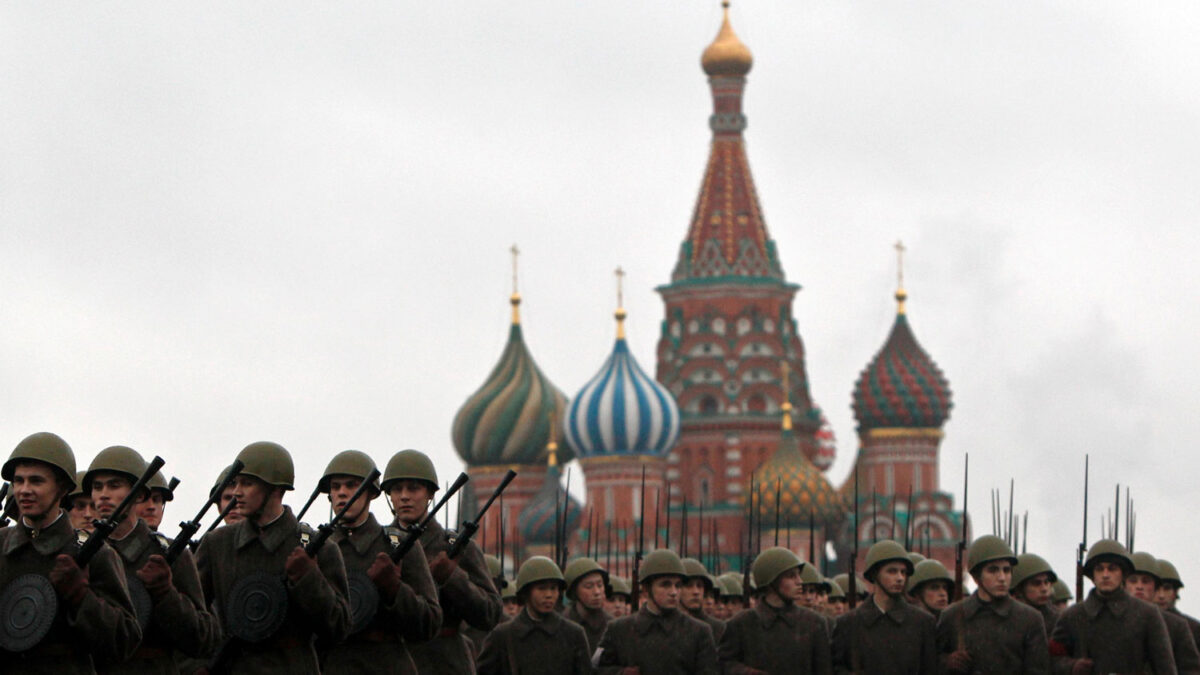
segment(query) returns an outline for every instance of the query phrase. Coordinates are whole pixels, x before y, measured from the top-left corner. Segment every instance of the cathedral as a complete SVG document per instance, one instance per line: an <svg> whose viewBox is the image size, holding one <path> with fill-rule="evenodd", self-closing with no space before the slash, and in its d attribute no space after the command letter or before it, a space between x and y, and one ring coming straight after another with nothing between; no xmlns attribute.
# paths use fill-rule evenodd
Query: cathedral
<svg viewBox="0 0 1200 675"><path fill-rule="evenodd" d="M857 423L857 453L844 484L835 487L826 475L837 452L832 431L809 388L804 345L791 305L800 286L788 280L762 214L745 147L742 96L754 59L731 27L727 2L722 25L700 58L712 92L711 145L695 205L669 280L657 288L665 307L652 375L632 355L623 330L627 316L618 297L613 348L598 373L569 398L541 371L524 342L515 274L508 344L483 384L459 409L452 426L452 441L471 478L468 505L487 499L509 468L519 474L484 520L482 546L511 565L529 555L593 555L618 575L629 575L636 550L666 545L705 562L713 574L742 569L756 552L772 545L785 545L829 575L848 570L854 553L858 571L872 542L890 537L953 568L955 547L966 526L951 494L940 487L938 452L953 401L946 377L917 341L908 317L902 279L896 291L896 318L889 334L852 387L852 407ZM586 498L581 505L566 488L562 466L577 459Z"/></svg>

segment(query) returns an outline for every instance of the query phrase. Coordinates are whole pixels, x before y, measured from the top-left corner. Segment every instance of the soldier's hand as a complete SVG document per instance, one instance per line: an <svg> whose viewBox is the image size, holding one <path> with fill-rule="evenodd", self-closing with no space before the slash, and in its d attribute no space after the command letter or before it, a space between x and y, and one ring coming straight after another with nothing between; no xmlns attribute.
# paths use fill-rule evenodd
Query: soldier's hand
<svg viewBox="0 0 1200 675"><path fill-rule="evenodd" d="M317 567L316 561L306 553L303 547L297 546L290 554L285 563L285 571L289 581L294 584L299 582L304 576Z"/></svg>
<svg viewBox="0 0 1200 675"><path fill-rule="evenodd" d="M81 603L89 588L89 576L86 568L80 568L72 556L65 554L60 554L56 557L54 566L49 574L49 578L57 593L74 607Z"/></svg>
<svg viewBox="0 0 1200 675"><path fill-rule="evenodd" d="M440 585L446 582L458 567L457 561L450 559L445 551L442 551L437 554L429 564L431 574L436 583Z"/></svg>
<svg viewBox="0 0 1200 675"><path fill-rule="evenodd" d="M390 603L394 600L401 583L400 567L393 562L387 553L379 552L366 574L378 588L383 599Z"/></svg>
<svg viewBox="0 0 1200 675"><path fill-rule="evenodd" d="M1083 658L1075 661L1072 667L1071 674L1074 675L1092 675L1094 672L1094 664L1092 660L1087 658Z"/></svg>
<svg viewBox="0 0 1200 675"><path fill-rule="evenodd" d="M170 590L172 583L172 571L162 555L155 554L150 556L146 564L136 572L137 577L141 580L147 591L155 599L160 598Z"/></svg>
<svg viewBox="0 0 1200 675"><path fill-rule="evenodd" d="M960 649L951 653L946 656L946 667L948 672L965 675L971 673L972 661L970 654L964 649Z"/></svg>

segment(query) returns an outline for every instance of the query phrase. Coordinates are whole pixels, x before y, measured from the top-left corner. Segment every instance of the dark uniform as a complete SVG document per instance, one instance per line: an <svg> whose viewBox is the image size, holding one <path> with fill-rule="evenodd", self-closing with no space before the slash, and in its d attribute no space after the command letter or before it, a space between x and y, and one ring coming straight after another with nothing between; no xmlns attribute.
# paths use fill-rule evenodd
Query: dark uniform
<svg viewBox="0 0 1200 675"><path fill-rule="evenodd" d="M1039 607L1030 606L1042 616L1044 626L1047 639L1048 641L1052 633L1061 611L1050 601Z"/></svg>
<svg viewBox="0 0 1200 675"><path fill-rule="evenodd" d="M109 661L121 661L132 655L142 637L124 579L124 570L116 554L110 548L102 547L86 567L88 582L76 607L60 596L51 630L39 644L20 654L0 652L0 673L71 675L95 673L93 658ZM72 528L67 514L63 511L53 523L40 531L32 530L18 519L10 526L0 530L0 591L7 588L14 579L25 574L34 574L49 577L59 553L74 556L78 553L80 535Z"/></svg>
<svg viewBox="0 0 1200 675"><path fill-rule="evenodd" d="M764 671L773 675L796 674L810 674L828 675L833 673L829 634L825 617L811 610L791 604L777 609L761 601L755 608L740 613L725 623L725 629L718 646L718 655L724 674L735 675Z"/></svg>
<svg viewBox="0 0 1200 675"><path fill-rule="evenodd" d="M576 601L568 607L565 613L566 617L583 628L587 637L588 653L592 654L599 645L601 639L608 625L614 620L612 616L602 608L595 610L588 609Z"/></svg>
<svg viewBox="0 0 1200 675"><path fill-rule="evenodd" d="M219 642L220 628L215 618L207 609L195 562L190 552L185 549L171 566L171 584L157 598L152 593L153 609L141 643L131 659L123 663L105 666L102 670L106 673L140 674L179 672L171 650L176 650L188 657L209 656ZM166 538L152 532L146 522L140 519L128 535L119 540L110 536L106 541L119 555L127 574L131 575L145 566L151 555L164 555L169 544Z"/></svg>
<svg viewBox="0 0 1200 675"><path fill-rule="evenodd" d="M1006 597L987 602L982 601L977 592L967 598L951 605L941 613L936 626L936 643L944 661L944 656L964 648L969 653L972 663L971 672L1048 675L1050 671L1049 655L1044 624L1041 616L1035 609L1010 597Z"/></svg>
<svg viewBox="0 0 1200 675"><path fill-rule="evenodd" d="M935 622L929 614L902 601L885 614L871 596L852 610L837 619L834 630L832 653L835 673L870 673L884 675L910 675L938 673L938 662L935 644Z"/></svg>
<svg viewBox="0 0 1200 675"><path fill-rule="evenodd" d="M709 615L701 608L694 610L683 608L683 611L687 612L689 616L708 625L712 631L715 642L719 643L726 627L726 623Z"/></svg>
<svg viewBox="0 0 1200 675"><path fill-rule="evenodd" d="M483 641L477 668L478 675L590 675L593 671L590 659L587 638L581 626L555 613L548 614L540 621L532 619L527 611L523 610L514 618L495 627Z"/></svg>
<svg viewBox="0 0 1200 675"><path fill-rule="evenodd" d="M326 545L317 553L317 568L305 575L295 584L286 581L288 600L285 625L271 638L255 644L246 644L234 639L224 647L235 672L300 674L320 672L313 637L335 644L345 638L350 624L346 573L339 547ZM261 528L249 519L210 532L202 540L197 553L197 564L206 598L221 612L222 624L228 628L230 618L223 613L229 592L242 577L259 572L277 573L283 580L286 560L301 542L301 527L290 508L285 506L282 514L273 522Z"/></svg>
<svg viewBox="0 0 1200 675"><path fill-rule="evenodd" d="M1104 599L1094 588L1085 600L1069 607L1060 614L1050 644L1056 672L1069 672L1075 661L1083 658L1092 659L1096 673L1141 673L1148 667L1159 675L1177 672L1165 623L1156 608L1127 594L1123 588L1119 588Z"/></svg>
<svg viewBox="0 0 1200 675"><path fill-rule="evenodd" d="M474 671L473 657L466 638L459 632L464 622L481 630L489 631L495 627L501 613L500 597L491 580L480 548L472 541L457 559L458 567L444 583L438 586L438 599L443 614L440 630L434 640L410 646L410 652L419 673L430 675L471 675ZM432 560L441 552L448 551L449 547L445 529L434 519L420 539L426 559Z"/></svg>
<svg viewBox="0 0 1200 675"><path fill-rule="evenodd" d="M1200 655L1188 624L1187 620L1181 616L1159 609L1161 615L1165 621L1178 673L1182 675L1200 675Z"/></svg>
<svg viewBox="0 0 1200 675"><path fill-rule="evenodd" d="M1200 647L1200 621L1189 615L1183 614L1173 607L1165 611L1173 615L1181 617L1186 621L1193 638L1199 649Z"/></svg>
<svg viewBox="0 0 1200 675"><path fill-rule="evenodd" d="M617 675L624 667L637 666L644 675L716 675L718 671L715 643L708 625L694 619L681 610L673 610L658 615L643 607L633 614L616 619L610 623L600 643L596 662L600 675Z"/></svg>
<svg viewBox="0 0 1200 675"><path fill-rule="evenodd" d="M412 546L400 563L400 583L391 602L381 597L378 612L367 628L328 650L322 657L323 673L378 673L413 674L417 671L406 644L431 640L442 624L442 611L437 598L437 590L429 571L424 552L420 546ZM390 553L402 538L399 529L382 527L371 513L365 522L355 529L339 527L330 538L340 548L347 572L366 574L379 553Z"/></svg>

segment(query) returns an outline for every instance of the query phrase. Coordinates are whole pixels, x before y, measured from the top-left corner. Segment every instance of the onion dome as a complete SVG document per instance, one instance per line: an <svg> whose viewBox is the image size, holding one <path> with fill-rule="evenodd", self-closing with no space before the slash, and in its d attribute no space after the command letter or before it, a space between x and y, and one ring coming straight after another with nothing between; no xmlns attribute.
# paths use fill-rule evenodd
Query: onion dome
<svg viewBox="0 0 1200 675"><path fill-rule="evenodd" d="M518 530L525 544L548 545L567 540L578 527L582 511L582 505L563 488L560 482L561 474L557 459L557 443L551 440L548 449L548 467L543 485L519 514L517 524ZM564 506L564 495L567 501ZM565 539L560 539L565 533ZM556 525L559 529L556 533Z"/></svg>
<svg viewBox="0 0 1200 675"><path fill-rule="evenodd" d="M910 327L905 310L906 293L901 287L896 294L898 310L895 322L885 344L861 374L854 388L852 406L860 431L876 428L940 428L949 417L952 404L949 383L940 369L918 343Z"/></svg>
<svg viewBox="0 0 1200 675"><path fill-rule="evenodd" d="M508 341L500 359L482 386L470 396L456 414L452 427L452 439L457 452L468 466L478 466L510 464L541 464L547 460L546 449L552 426L559 424L567 402L563 393L548 380L535 363L523 339L519 315L520 296L515 291L511 298L513 312ZM574 456L567 448L559 459L569 462Z"/></svg>
<svg viewBox="0 0 1200 675"><path fill-rule="evenodd" d="M746 75L752 67L753 60L750 50L734 33L729 20L729 2L727 0L722 3L724 14L722 24L715 39L704 51L701 58L701 63L705 73L712 77L740 77Z"/></svg>
<svg viewBox="0 0 1200 675"><path fill-rule="evenodd" d="M624 334L624 321L626 314L619 301L615 316L617 320L617 338L612 352L599 371L579 392L568 408L564 423L567 441L579 457L643 455L663 455L674 446L680 433L680 413L676 402L669 391L643 371L630 351Z"/></svg>
<svg viewBox="0 0 1200 675"><path fill-rule="evenodd" d="M812 459L814 466L822 471L828 470L834 462L836 457L836 439L832 426L824 412L820 410L820 425L815 437L816 443L816 450Z"/></svg>

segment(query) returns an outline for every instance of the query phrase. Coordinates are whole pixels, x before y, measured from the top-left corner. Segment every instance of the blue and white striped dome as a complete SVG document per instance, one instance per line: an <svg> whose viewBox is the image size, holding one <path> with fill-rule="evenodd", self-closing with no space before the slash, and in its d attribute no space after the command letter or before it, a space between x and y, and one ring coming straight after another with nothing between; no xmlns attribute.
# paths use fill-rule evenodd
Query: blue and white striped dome
<svg viewBox="0 0 1200 675"><path fill-rule="evenodd" d="M645 374L631 354L625 339L620 331L614 349L597 375L588 382L568 406L564 422L566 439L579 457L590 457L610 455L627 455L664 454L674 446L680 434L680 414L676 401L667 389Z"/></svg>

